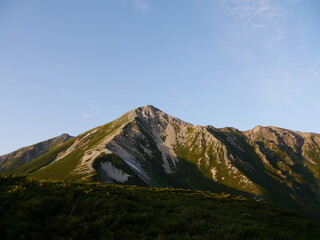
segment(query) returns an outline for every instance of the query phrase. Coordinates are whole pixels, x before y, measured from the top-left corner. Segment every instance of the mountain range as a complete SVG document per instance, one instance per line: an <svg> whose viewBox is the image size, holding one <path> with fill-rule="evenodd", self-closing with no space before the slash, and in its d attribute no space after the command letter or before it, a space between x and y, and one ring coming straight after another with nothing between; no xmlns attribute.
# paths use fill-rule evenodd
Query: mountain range
<svg viewBox="0 0 320 240"><path fill-rule="evenodd" d="M315 133L304 133L271 126L267 127L259 126L247 131L242 131L229 127L219 129L212 126L200 126L191 124L171 116L153 106L149 105L132 110L108 124L97 127L74 137L65 134L31 146L23 148L0 157L0 174L24 175L36 179L51 179L85 181L99 181L111 183L157 187L183 188L224 192L244 196L248 198L275 203L286 208L294 210L307 217L320 220L320 135Z"/></svg>

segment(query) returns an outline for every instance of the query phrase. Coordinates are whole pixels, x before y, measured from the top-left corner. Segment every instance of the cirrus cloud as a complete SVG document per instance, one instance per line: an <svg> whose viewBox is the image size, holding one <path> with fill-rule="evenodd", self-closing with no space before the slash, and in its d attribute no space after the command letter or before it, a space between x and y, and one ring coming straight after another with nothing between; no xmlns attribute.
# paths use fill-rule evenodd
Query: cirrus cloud
<svg viewBox="0 0 320 240"><path fill-rule="evenodd" d="M150 4L145 0L133 0L133 5L134 9L140 11L144 12L148 12L150 9Z"/></svg>

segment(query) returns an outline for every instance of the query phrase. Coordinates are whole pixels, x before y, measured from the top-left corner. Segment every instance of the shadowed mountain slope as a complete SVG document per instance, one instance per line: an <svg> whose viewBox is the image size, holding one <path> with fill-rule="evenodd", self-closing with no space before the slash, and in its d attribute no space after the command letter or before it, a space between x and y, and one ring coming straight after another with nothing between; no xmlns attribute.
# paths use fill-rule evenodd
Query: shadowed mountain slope
<svg viewBox="0 0 320 240"><path fill-rule="evenodd" d="M11 170L27 163L51 150L60 145L71 138L73 138L69 135L67 134L63 134L61 135L56 137L36 144L26 147L17 150L5 155L1 156L0 157L0 173L2 173L7 172Z"/></svg>

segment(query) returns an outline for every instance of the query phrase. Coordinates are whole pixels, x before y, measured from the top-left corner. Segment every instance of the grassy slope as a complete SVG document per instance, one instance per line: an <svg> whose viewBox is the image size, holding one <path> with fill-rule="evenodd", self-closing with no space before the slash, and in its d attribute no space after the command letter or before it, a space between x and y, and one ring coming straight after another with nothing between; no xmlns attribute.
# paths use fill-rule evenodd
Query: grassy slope
<svg viewBox="0 0 320 240"><path fill-rule="evenodd" d="M319 239L320 225L300 217L294 213L279 208L269 204L252 201L226 194L217 194L206 192L176 189L154 188L149 188L91 183L91 184L63 182L37 181L28 180L23 177L0 177L0 225L2 239L231 239L309 239Z"/></svg>
<svg viewBox="0 0 320 240"><path fill-rule="evenodd" d="M42 153L48 152L59 146L65 142L66 141L65 137L61 136L56 137L30 146L19 149L7 155L11 155L11 159L4 161L4 162L1 166L0 171L1 173L5 173L13 170L25 164L26 164L27 159L34 159L42 155L44 154Z"/></svg>
<svg viewBox="0 0 320 240"><path fill-rule="evenodd" d="M73 171L79 163L84 154L87 149L93 149L99 145L103 139L112 134L117 130L123 125L128 122L128 113L119 118L114 121L107 124L90 130L76 137L76 141L77 140L84 145L78 148L68 155L58 161L51 164L45 168L39 170L29 175L33 178L40 179L44 178L49 179L74 180L80 180L87 176L84 174L77 174Z"/></svg>
<svg viewBox="0 0 320 240"><path fill-rule="evenodd" d="M31 173L49 164L57 157L59 153L64 151L69 147L72 145L75 140L75 138L73 138L58 146L52 149L48 152L29 162L19 167L6 172L4 173L7 174L12 174L17 175Z"/></svg>

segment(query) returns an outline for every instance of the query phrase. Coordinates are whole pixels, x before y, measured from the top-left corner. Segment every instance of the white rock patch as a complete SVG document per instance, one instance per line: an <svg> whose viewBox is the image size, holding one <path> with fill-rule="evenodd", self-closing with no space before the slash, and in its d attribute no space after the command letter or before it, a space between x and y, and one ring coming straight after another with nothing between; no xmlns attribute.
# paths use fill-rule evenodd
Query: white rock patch
<svg viewBox="0 0 320 240"><path fill-rule="evenodd" d="M136 166L128 161L124 160L128 165L136 170L140 173L142 173L142 171Z"/></svg>
<svg viewBox="0 0 320 240"><path fill-rule="evenodd" d="M109 162L104 162L106 163L102 163L101 166L103 170L108 176L109 177L115 180L115 181L123 183L127 181L130 176L129 174L123 172L122 170L118 169Z"/></svg>
<svg viewBox="0 0 320 240"><path fill-rule="evenodd" d="M211 169L212 177L216 182L217 180L217 176L216 178L217 170L216 168L213 168Z"/></svg>
<svg viewBox="0 0 320 240"><path fill-rule="evenodd" d="M113 138L121 132L126 123L124 123L114 132L102 140L98 146L86 152L85 153L81 159L81 160L80 164L76 167L74 171L75 173L86 174L91 174L95 172L95 171L92 165L95 158L102 154L108 154L112 153L111 151L106 148L106 144L110 142Z"/></svg>

